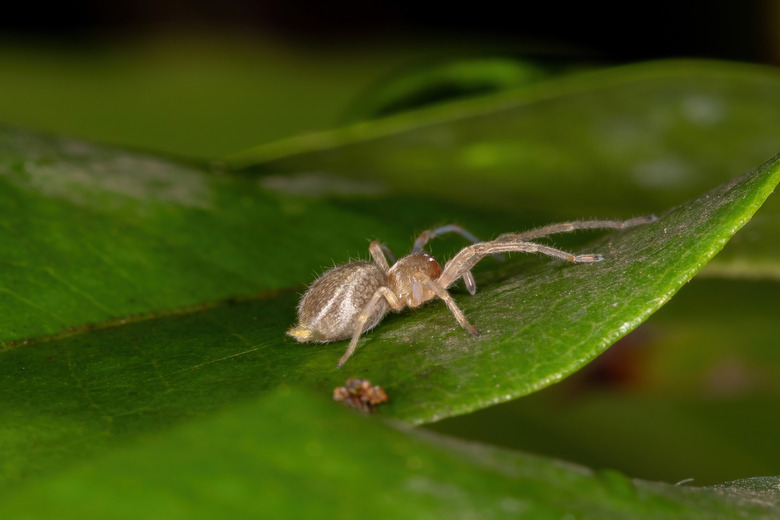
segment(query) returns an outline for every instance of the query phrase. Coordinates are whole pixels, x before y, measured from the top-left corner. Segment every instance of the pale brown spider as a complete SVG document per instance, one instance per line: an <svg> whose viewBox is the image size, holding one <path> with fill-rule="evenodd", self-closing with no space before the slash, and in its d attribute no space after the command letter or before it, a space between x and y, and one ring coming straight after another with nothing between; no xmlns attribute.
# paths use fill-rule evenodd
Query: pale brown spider
<svg viewBox="0 0 780 520"><path fill-rule="evenodd" d="M369 250L374 262L354 261L330 269L316 280L302 297L298 307L298 324L286 333L301 342L328 342L351 338L348 348L336 367L341 367L354 352L361 335L377 325L390 310L400 311L406 307L416 308L435 297L442 299L459 324L474 336L479 337L480 333L468 322L448 291L457 280L462 278L469 293L473 295L477 288L471 269L485 256L511 252L540 253L572 262L583 263L603 261L601 254L587 254L577 255L530 241L554 234L586 229L622 229L655 221L657 217L648 216L622 221L591 221L559 223L520 233L509 233L487 242L481 242L471 233L455 224L424 231L415 241L411 253L396 262L388 246L376 241L370 243ZM422 250L429 240L443 234L456 232L474 243L460 251L441 268L435 259ZM388 265L387 256L395 263Z"/></svg>

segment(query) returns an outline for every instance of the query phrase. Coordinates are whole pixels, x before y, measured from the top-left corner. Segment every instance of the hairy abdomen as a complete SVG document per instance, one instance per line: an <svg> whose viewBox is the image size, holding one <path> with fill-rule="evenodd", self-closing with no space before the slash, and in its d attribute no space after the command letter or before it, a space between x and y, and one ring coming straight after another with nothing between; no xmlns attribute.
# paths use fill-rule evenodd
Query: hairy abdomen
<svg viewBox="0 0 780 520"><path fill-rule="evenodd" d="M358 317L379 288L387 285L387 274L377 265L371 262L357 261L334 267L326 272L312 284L302 298L298 307L298 324L287 332L299 341L322 342L333 341L352 337ZM376 326L388 310L388 303L383 297L378 302L362 330L368 330Z"/></svg>

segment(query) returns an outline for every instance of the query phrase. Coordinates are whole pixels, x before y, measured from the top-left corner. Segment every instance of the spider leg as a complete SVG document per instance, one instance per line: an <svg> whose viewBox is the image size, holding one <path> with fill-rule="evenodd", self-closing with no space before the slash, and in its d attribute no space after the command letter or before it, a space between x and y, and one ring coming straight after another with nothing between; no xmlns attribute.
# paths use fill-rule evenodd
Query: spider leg
<svg viewBox="0 0 780 520"><path fill-rule="evenodd" d="M470 294L473 295L476 293L476 283L473 275L470 271L466 271L462 277L464 281L466 287Z"/></svg>
<svg viewBox="0 0 780 520"><path fill-rule="evenodd" d="M585 229L623 229L657 221L655 214L621 221L613 221L605 220L558 223L521 233L512 233L501 235L494 241L477 244L467 247L462 250L446 264L442 273L438 280L443 287L448 288L459 278L464 277L481 259L490 254L517 252L540 253L559 258L572 262L597 262L603 259L601 255L593 254L576 255L547 246L527 241L536 238L541 238L552 234L568 232Z"/></svg>
<svg viewBox="0 0 780 520"><path fill-rule="evenodd" d="M353 335L346 351L337 364L337 368L341 368L346 361L350 358L356 349L358 341L363 332L366 323L373 313L376 306L381 299L385 298L393 310L398 311L403 309L404 305L389 288L384 286L377 289L369 302L361 312L356 323Z"/></svg>
<svg viewBox="0 0 780 520"><path fill-rule="evenodd" d="M391 262L395 264L396 259L389 247L382 243L374 240L369 246L369 251L375 263L382 267L386 273L389 269L389 264L386 257L389 257Z"/></svg>
<svg viewBox="0 0 780 520"><path fill-rule="evenodd" d="M432 239L447 233L457 233L473 243L479 243L480 239L464 228L455 224L450 224L440 227L426 230L421 233L415 241L412 249L412 253L417 253L422 252L428 241ZM464 272L463 277L465 285L470 294L474 295L476 291L476 283L473 276L470 272ZM499 261L504 261L503 256L495 253L494 258Z"/></svg>
<svg viewBox="0 0 780 520"><path fill-rule="evenodd" d="M460 309L450 294L437 280L433 280L423 273L417 271L413 276L417 281L423 284L435 293L439 298L443 300L460 325L470 333L476 337L480 337L481 335L478 330L469 323Z"/></svg>
<svg viewBox="0 0 780 520"><path fill-rule="evenodd" d="M508 240L506 239L527 241L548 236L554 234L570 232L578 230L595 229L623 229L657 221L655 214L622 221L599 220L591 221L581 221L558 223L527 231L520 233L510 233L499 236L495 241Z"/></svg>
<svg viewBox="0 0 780 520"><path fill-rule="evenodd" d="M603 260L602 254L590 254L576 255L544 245L515 239L511 236L505 235L494 241L481 243L466 247L446 263L442 273L437 280L445 289L451 286L458 278L463 277L464 273L468 272L485 256L497 253L521 252L530 253L541 253L575 263L596 262Z"/></svg>
<svg viewBox="0 0 780 520"><path fill-rule="evenodd" d="M415 241L412 249L412 253L422 252L424 247L429 240L447 233L457 233L473 243L481 242L474 234L455 224L451 224L440 227L426 230L421 233Z"/></svg>

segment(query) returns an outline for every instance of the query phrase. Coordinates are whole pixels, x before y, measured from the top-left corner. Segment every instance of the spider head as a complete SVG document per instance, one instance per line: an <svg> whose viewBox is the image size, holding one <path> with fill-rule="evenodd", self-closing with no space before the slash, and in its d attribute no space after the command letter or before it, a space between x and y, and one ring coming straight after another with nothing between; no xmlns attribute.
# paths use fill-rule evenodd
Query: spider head
<svg viewBox="0 0 780 520"><path fill-rule="evenodd" d="M420 280L427 278L434 280L441 276L442 268L432 256L426 253L420 252L411 254L397 261L388 272L388 279L389 287L406 306L413 308L435 297L435 293Z"/></svg>

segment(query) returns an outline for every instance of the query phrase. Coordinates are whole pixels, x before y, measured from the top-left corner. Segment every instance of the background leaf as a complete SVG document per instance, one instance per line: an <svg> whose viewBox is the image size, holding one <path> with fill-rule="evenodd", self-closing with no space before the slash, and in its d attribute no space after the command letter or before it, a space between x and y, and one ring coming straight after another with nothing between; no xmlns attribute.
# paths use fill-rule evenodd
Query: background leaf
<svg viewBox="0 0 780 520"><path fill-rule="evenodd" d="M415 70L386 79L364 93L353 105L349 111L347 121L354 122L385 117L391 114L413 110L430 105L515 89L532 84L553 73L550 67L545 67L530 60L522 60L503 58L484 58L482 59L461 60L440 64L421 66Z"/></svg>
<svg viewBox="0 0 780 520"><path fill-rule="evenodd" d="M154 151L161 154L210 160L236 150L313 130L330 129L341 120L358 95L387 76L421 61L438 60L463 52L463 44L430 39L395 42L374 41L371 46L345 49L308 45L234 31L217 33L188 30L178 27L131 36L123 32L93 45L38 45L22 40L0 39L0 84L4 85L0 103L0 121L103 143ZM496 45L469 41L469 53L485 52Z"/></svg>
<svg viewBox="0 0 780 520"><path fill-rule="evenodd" d="M63 518L209 518L225 514L273 517L292 515L310 517L328 511L342 518L397 518L404 515L442 517L465 515L495 518L515 517L521 514L543 519L575 514L582 519L683 517L692 519L769 518L778 513L777 490L764 486L760 491L737 484L718 489L692 488L633 481L614 471L592 472L576 466L484 446L465 445L446 438L395 429L296 391L284 390L172 431L163 436L115 452L111 456L19 490L0 503L0 515L11 518L48 518L54 510Z"/></svg>
<svg viewBox="0 0 780 520"><path fill-rule="evenodd" d="M776 152L780 136L780 77L775 69L729 63L693 61L667 61L632 65L555 77L526 88L325 132L259 146L229 157L229 164L274 178L285 172L324 172L332 176L381 179L404 193L454 201L464 208L503 209L514 218L539 223L627 212L637 214L656 212L681 202L758 165ZM771 202L760 219L725 254L710 272L722 276L777 276L778 243L767 238L776 235L780 203Z"/></svg>

